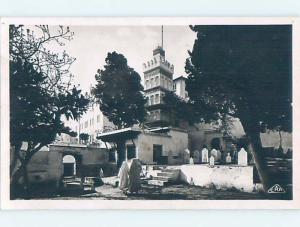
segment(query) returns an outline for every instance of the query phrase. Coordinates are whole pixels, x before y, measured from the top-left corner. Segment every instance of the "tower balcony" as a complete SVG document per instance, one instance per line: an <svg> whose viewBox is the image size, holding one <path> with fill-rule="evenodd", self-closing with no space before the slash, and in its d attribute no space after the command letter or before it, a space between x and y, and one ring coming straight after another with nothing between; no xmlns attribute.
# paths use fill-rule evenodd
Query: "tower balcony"
<svg viewBox="0 0 300 227"><path fill-rule="evenodd" d="M157 68L161 68L166 71L172 74L174 74L174 65L165 60L166 61L160 60L159 61L154 58L154 59L151 60L146 62L147 63L143 63L143 69L144 73L154 69Z"/></svg>

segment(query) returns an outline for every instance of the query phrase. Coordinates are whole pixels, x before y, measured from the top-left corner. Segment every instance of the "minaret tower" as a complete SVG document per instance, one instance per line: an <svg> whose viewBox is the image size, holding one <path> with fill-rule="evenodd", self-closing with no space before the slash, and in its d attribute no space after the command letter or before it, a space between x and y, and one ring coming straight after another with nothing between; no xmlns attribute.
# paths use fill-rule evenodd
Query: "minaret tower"
<svg viewBox="0 0 300 227"><path fill-rule="evenodd" d="M165 110L163 101L163 97L166 91L173 91L173 82L174 66L168 62L165 58L165 52L163 48L163 25L161 31L162 38L161 42L161 46L156 47L153 51L153 56L151 60L143 64L144 80L144 89L145 95L148 99L147 107L149 114L147 119L146 124L152 127L156 127L169 125L169 116Z"/></svg>

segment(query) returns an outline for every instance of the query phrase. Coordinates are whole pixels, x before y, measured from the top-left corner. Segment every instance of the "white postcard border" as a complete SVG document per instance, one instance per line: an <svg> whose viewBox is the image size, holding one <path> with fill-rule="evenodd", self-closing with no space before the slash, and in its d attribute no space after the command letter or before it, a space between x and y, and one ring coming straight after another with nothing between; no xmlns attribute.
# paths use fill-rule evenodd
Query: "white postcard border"
<svg viewBox="0 0 300 227"><path fill-rule="evenodd" d="M116 209L120 210L127 209L300 209L300 153L298 152L300 133L299 127L300 123L300 108L299 104L300 86L300 46L299 19L295 17L224 17L118 17L52 17L28 17L24 18L18 17L9 17L1 19L1 121L1 209L110 209ZM124 25L132 25L136 26L145 25L188 25L192 24L209 25L233 25L237 24L241 25L278 24L293 24L293 200L155 200L146 200L142 201L138 200L36 200L9 200L9 165L10 161L9 142L9 68L8 41L8 24L29 24L70 25L84 25L88 26L105 25L109 26Z"/></svg>

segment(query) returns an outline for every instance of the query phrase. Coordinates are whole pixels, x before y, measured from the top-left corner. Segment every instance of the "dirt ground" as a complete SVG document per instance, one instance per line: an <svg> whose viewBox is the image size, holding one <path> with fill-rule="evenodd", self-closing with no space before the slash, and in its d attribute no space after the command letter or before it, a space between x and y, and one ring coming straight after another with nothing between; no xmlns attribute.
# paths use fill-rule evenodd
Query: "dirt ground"
<svg viewBox="0 0 300 227"><path fill-rule="evenodd" d="M109 185L105 184L101 186L97 187L92 192L90 189L82 191L73 190L60 195L54 195L49 197L45 197L33 198L36 199L65 200L81 200L85 199L94 200L252 200L275 199L279 199L266 194L260 193L251 193L241 192L233 189L227 190L217 190L214 188L205 188L183 184L165 186L163 187L148 185L144 182L141 189L138 194L134 194L126 195L120 190L116 187ZM286 198L279 198L282 199L288 199Z"/></svg>

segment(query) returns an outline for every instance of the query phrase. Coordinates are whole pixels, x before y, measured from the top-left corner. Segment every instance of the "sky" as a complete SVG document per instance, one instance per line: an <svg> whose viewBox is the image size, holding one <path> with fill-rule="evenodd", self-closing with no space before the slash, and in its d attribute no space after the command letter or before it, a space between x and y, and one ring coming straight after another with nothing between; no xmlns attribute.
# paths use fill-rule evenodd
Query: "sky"
<svg viewBox="0 0 300 227"><path fill-rule="evenodd" d="M159 45L161 45L161 26L71 26L70 30L75 33L72 41L66 41L64 48L69 55L76 58L76 60L71 67L70 71L74 76L74 83L79 86L84 92L89 91L91 85L96 84L95 75L98 69L102 69L105 64L106 53L115 51L122 54L127 58L129 66L135 69L143 79L142 63L152 59L152 51ZM188 56L188 50L192 50L196 35L188 26L164 26L164 49L166 53L166 58L170 63L174 65L174 78L181 75L186 76L184 69L185 61Z"/></svg>

